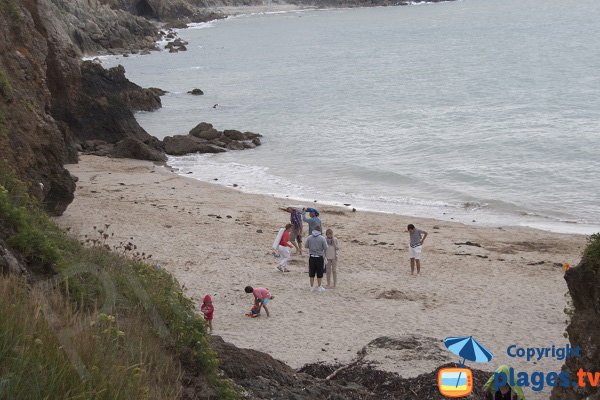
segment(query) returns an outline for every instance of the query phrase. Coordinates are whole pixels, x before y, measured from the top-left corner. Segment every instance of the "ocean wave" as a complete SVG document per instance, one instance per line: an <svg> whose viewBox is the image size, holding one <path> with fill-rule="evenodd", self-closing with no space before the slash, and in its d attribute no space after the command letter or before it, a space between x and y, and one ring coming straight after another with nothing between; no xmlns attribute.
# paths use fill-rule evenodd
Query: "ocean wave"
<svg viewBox="0 0 600 400"><path fill-rule="evenodd" d="M213 28L218 20L210 20L212 21L205 22L193 23L189 23L187 24L187 28L183 28L186 29L195 30Z"/></svg>
<svg viewBox="0 0 600 400"><path fill-rule="evenodd" d="M474 200L453 202L437 199L428 199L405 196L363 193L354 191L327 191L313 185L306 185L289 178L276 175L267 167L222 160L222 155L206 154L193 154L179 157L169 157L168 163L178 174L206 182L232 188L248 193L268 195L300 202L339 206L350 205L358 210L380 212L423 217L428 217L465 223L482 223L494 226L509 225L531 227L544 230L568 233L589 234L598 228L584 222L520 209L514 204L493 200Z"/></svg>

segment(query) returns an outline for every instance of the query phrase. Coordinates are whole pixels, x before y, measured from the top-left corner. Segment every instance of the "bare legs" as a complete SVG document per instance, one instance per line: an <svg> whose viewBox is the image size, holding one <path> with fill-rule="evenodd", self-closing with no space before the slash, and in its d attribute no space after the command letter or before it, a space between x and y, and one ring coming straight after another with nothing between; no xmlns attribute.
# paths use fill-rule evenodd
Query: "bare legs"
<svg viewBox="0 0 600 400"><path fill-rule="evenodd" d="M301 249L296 242L297 241L293 241L291 242L294 247L296 251L296 254L302 255L302 251Z"/></svg>
<svg viewBox="0 0 600 400"><path fill-rule="evenodd" d="M256 306L257 304L257 309L256 313L259 314L260 314L261 309L265 308L264 309L267 317L270 317L270 314L266 305L261 301L257 299L255 302Z"/></svg>
<svg viewBox="0 0 600 400"><path fill-rule="evenodd" d="M416 262L417 275L421 274L420 273L420 259L410 258L411 274L412 275L414 275L415 268L415 264Z"/></svg>
<svg viewBox="0 0 600 400"><path fill-rule="evenodd" d="M334 260L329 260L327 261L326 274L327 287L330 288L335 288L337 284L337 275L336 268L337 260L333 259ZM331 286L331 278L333 278L333 286Z"/></svg>

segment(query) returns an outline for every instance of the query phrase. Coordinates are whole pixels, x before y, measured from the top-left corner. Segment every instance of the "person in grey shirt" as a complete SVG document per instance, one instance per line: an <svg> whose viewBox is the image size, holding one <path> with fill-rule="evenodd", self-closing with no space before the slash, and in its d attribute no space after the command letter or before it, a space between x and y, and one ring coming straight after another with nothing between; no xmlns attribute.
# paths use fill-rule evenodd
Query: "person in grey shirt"
<svg viewBox="0 0 600 400"><path fill-rule="evenodd" d="M319 217L319 213L316 209L312 208L304 208L302 213L302 217L303 221L308 223L308 234L311 235L312 231L317 228L321 227L322 225L321 221ZM308 211L310 218L306 218L306 214ZM321 231L322 232L320 228L319 231Z"/></svg>
<svg viewBox="0 0 600 400"><path fill-rule="evenodd" d="M409 254L411 270L411 275L414 275L415 265L416 262L417 275L419 275L421 266L420 263L420 259L422 251L422 245L428 234L428 233L422 230L417 229L413 224L410 224L406 227L410 237L409 250Z"/></svg>
<svg viewBox="0 0 600 400"><path fill-rule="evenodd" d="M319 226L314 228L311 235L305 240L305 247L309 249L309 275L311 290L316 290L320 292L326 290L321 285L324 272L324 259L325 253L328 247L327 240L322 235ZM313 289L315 274L317 278L317 287Z"/></svg>

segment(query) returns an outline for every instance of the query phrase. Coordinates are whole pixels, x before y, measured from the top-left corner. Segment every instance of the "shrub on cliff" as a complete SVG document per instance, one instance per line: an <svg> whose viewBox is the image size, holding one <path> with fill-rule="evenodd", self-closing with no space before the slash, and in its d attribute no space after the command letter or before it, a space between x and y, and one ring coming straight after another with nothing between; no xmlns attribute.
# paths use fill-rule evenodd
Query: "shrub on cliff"
<svg viewBox="0 0 600 400"><path fill-rule="evenodd" d="M204 320L196 314L194 303L186 297L177 281L167 272L128 252L128 245L118 254L105 246L106 228L97 230L99 237L89 248L63 233L27 194L27 188L6 168L0 168L0 239L22 254L28 265L50 264L54 273L50 276L33 275L29 282L14 276L0 276L0 369L0 397L14 399L54 398L117 399L178 399L185 393L181 369L191 364L204 384L203 394L210 398L233 399L238 396L228 382L218 376L217 359L209 344Z"/></svg>
<svg viewBox="0 0 600 400"><path fill-rule="evenodd" d="M597 233L590 236L588 243L584 252L584 256L587 260L590 263L597 268L600 268L600 233Z"/></svg>
<svg viewBox="0 0 600 400"><path fill-rule="evenodd" d="M29 197L26 186L18 180L13 172L5 163L0 162L0 219L6 238L7 243L22 254L30 266L35 268L37 272L47 272L60 261L60 257L58 243L62 241L63 234L49 219L36 202Z"/></svg>
<svg viewBox="0 0 600 400"><path fill-rule="evenodd" d="M10 97L12 90L12 88L5 72L1 67L0 69L0 95L1 95L5 98L6 98Z"/></svg>

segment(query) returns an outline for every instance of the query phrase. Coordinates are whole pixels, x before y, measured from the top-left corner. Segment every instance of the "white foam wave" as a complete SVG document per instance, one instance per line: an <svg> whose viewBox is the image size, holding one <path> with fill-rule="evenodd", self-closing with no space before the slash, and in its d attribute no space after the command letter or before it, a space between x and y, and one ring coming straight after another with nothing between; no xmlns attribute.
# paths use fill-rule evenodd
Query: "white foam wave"
<svg viewBox="0 0 600 400"><path fill-rule="evenodd" d="M304 185L288 178L276 175L267 167L249 165L221 160L223 155L207 154L194 154L180 157L169 157L168 164L176 170L178 174L211 183L234 188L247 193L264 194L309 203L316 201L320 204L342 206L349 204L353 207L360 210L451 220L468 224L479 223L495 226L507 225L532 227L543 230L567 233L588 234L598 231L597 226L571 222L564 222L557 218L527 213L511 212L493 207L489 203L473 201L453 203L441 200L430 200L410 197L377 195L353 192L325 191L316 187Z"/></svg>
<svg viewBox="0 0 600 400"><path fill-rule="evenodd" d="M212 21L196 23L191 23L187 24L187 29L195 30L213 28L218 20L210 20Z"/></svg>
<svg viewBox="0 0 600 400"><path fill-rule="evenodd" d="M114 55L93 55L89 56L85 56L80 59L83 61L97 61L101 63L104 61L116 58L118 56Z"/></svg>

